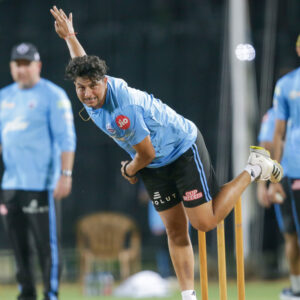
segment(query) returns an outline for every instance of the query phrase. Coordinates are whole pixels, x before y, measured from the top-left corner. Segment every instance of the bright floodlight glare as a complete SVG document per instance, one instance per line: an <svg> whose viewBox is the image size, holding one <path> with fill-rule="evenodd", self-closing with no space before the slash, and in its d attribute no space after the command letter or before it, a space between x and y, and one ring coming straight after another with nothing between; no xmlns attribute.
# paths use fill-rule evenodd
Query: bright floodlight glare
<svg viewBox="0 0 300 300"><path fill-rule="evenodd" d="M250 61L254 60L256 54L255 51L254 47L250 44L238 44L235 50L236 57L240 60L243 61Z"/></svg>

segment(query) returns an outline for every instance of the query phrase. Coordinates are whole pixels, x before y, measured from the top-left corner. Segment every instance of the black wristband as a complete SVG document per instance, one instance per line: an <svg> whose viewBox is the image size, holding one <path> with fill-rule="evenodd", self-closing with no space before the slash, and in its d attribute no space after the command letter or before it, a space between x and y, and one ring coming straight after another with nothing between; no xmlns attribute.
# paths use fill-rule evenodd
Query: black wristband
<svg viewBox="0 0 300 300"><path fill-rule="evenodd" d="M130 162L129 161L125 163L123 169L124 173L126 176L127 177L132 178L136 176L136 174L132 175L128 175L127 171L126 173L126 168L127 166Z"/></svg>

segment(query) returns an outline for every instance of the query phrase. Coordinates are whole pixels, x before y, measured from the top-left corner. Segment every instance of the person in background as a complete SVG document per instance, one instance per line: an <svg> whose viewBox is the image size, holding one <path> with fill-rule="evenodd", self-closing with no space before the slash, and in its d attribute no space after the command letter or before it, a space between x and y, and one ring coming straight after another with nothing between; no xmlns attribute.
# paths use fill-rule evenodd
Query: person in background
<svg viewBox="0 0 300 300"><path fill-rule="evenodd" d="M278 161L284 161L284 169L285 167L284 177L281 183L271 183L268 189L269 201L275 202L284 202L278 210L281 214L277 213L282 221L282 228L284 228L284 233L286 254L289 264L291 287L283 290L280 296L282 300L294 299L292 300L300 299L300 248L299 246L300 230L300 150L300 68L299 67L280 78L276 83L273 100L273 105L275 113L275 127L273 141L273 158ZM300 34L296 43L296 51L298 56L300 56Z"/></svg>
<svg viewBox="0 0 300 300"><path fill-rule="evenodd" d="M11 53L10 68L12 77L15 82L5 87L0 90L0 136L4 166L0 211L8 237L12 246L16 261L17 271L16 277L19 285L20 293L16 299L21 300L36 300L37 296L34 279L34 271L31 262L31 252L30 233L34 240L42 272L44 288L44 300L58 300L59 281L61 268L60 259L60 241L56 216L56 202L70 195L72 184L72 172L76 139L72 110L70 102L64 90L53 83L40 77L42 65L37 47L30 43L22 43L14 46Z"/></svg>
<svg viewBox="0 0 300 300"><path fill-rule="evenodd" d="M138 182L138 175L142 178L154 206L159 213L166 228L170 255L181 290L182 300L197 300L194 288L194 256L188 230L190 222L193 227L199 230L208 231L216 227L218 223L228 215L245 189L255 180L270 180L276 182L280 181L282 174L282 167L270 158L269 153L263 148L251 147L248 162L242 173L225 185L219 188L206 146L202 136L195 124L182 116L154 96L142 91L129 87L124 80L107 75L106 63L98 57L87 55L78 40L72 24L72 14L66 15L63 10L54 6L50 11L55 19L55 29L60 38L65 40L72 58L66 69L66 76L74 82L77 95L90 117L99 128L109 136L130 155L131 160L121 162L121 174L129 183L134 184Z"/></svg>
<svg viewBox="0 0 300 300"><path fill-rule="evenodd" d="M289 266L289 270L294 270L293 252L298 250L297 237L291 204L291 200L289 196L284 202L281 195L277 194L275 199L277 203L274 203L273 199L268 195L268 184L264 182L259 182L257 185L257 199L261 206L267 208L274 208L277 223L280 231L284 237L285 247L285 253ZM263 147L272 153L273 153L273 140L275 125L275 112L272 106L263 117L258 137L259 145ZM265 225L268 219L269 221L269 226L273 226L271 221L272 221L273 212L268 211L265 215ZM281 164L285 174L287 170L284 157L282 157ZM286 195L289 195L288 186L283 184L284 191ZM275 241L273 237L269 237L273 245ZM270 262L271 256L270 259L265 259L265 262ZM271 276L274 276L274 270L272 270ZM266 227L265 231L268 235L268 230ZM272 254L275 254L273 247L272 249Z"/></svg>

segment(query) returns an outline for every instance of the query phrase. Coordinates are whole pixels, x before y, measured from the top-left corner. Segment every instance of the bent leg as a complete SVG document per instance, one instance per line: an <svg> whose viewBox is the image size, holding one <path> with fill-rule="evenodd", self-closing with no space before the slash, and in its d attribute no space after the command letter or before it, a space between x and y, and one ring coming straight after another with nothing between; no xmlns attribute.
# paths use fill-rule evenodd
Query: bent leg
<svg viewBox="0 0 300 300"><path fill-rule="evenodd" d="M175 206L167 210L159 212L160 215L165 225L168 239L169 250L171 258L179 283L181 290L194 290L194 256L192 247L188 231L188 220L181 202Z"/></svg>
<svg viewBox="0 0 300 300"><path fill-rule="evenodd" d="M197 229L205 232L210 230L216 227L218 223L226 217L231 211L234 207L235 204L245 189L249 186L251 182L251 178L248 172L244 171L234 179L228 183L223 186L218 193L214 196L212 200L201 205L193 207L185 207L186 212L191 223L193 227Z"/></svg>

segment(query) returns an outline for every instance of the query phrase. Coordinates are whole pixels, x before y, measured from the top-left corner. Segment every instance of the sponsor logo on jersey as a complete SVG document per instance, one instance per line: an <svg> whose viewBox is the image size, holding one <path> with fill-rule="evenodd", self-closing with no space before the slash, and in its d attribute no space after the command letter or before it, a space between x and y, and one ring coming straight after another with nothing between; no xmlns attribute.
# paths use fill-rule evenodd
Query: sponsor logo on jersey
<svg viewBox="0 0 300 300"><path fill-rule="evenodd" d="M3 130L3 134L6 134L7 132L14 131L19 131L26 130L29 124L29 123L22 120L22 117L18 117L13 120L9 122L6 123Z"/></svg>
<svg viewBox="0 0 300 300"><path fill-rule="evenodd" d="M116 132L115 128L114 130L110 123L107 123L106 126L107 132L108 130L111 134L115 134Z"/></svg>
<svg viewBox="0 0 300 300"><path fill-rule="evenodd" d="M134 134L134 132L127 132L129 133L125 134L121 137L116 136L115 134L113 137L114 139L124 142L126 140L130 139Z"/></svg>
<svg viewBox="0 0 300 300"><path fill-rule="evenodd" d="M1 108L4 109L11 109L15 108L16 104L15 102L11 102L4 100L3 100L1 104Z"/></svg>
<svg viewBox="0 0 300 300"><path fill-rule="evenodd" d="M130 122L129 118L123 115L120 115L116 117L116 122L118 127L121 129L125 130L129 128L130 126Z"/></svg>
<svg viewBox="0 0 300 300"><path fill-rule="evenodd" d="M190 201L202 198L203 197L203 193L202 192L198 192L197 188L196 190L188 191L183 196L184 201Z"/></svg>

